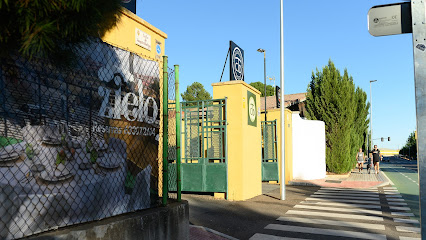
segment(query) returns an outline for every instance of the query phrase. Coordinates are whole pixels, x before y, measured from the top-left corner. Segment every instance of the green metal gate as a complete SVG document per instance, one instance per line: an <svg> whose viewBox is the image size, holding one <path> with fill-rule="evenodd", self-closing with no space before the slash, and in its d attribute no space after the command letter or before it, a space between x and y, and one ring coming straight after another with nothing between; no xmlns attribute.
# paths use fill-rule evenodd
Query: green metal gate
<svg viewBox="0 0 426 240"><path fill-rule="evenodd" d="M278 181L279 179L278 171L277 150L276 124L276 120L272 121L261 121L262 141L262 181Z"/></svg>
<svg viewBox="0 0 426 240"><path fill-rule="evenodd" d="M214 99L214 100L182 102L183 134L183 148L184 148L181 167L182 175L182 191L212 192L227 192L227 129L226 106L226 99Z"/></svg>

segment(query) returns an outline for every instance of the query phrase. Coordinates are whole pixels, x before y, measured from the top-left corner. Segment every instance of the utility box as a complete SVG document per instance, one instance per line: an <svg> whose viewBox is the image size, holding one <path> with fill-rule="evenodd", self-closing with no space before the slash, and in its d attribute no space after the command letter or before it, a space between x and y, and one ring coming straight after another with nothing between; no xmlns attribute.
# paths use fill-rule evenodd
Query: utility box
<svg viewBox="0 0 426 240"><path fill-rule="evenodd" d="M228 194L227 199L236 201L249 199L258 195L262 194L261 161L261 128L260 105L260 91L251 86L243 81L227 81L229 82L213 83L213 98L216 99L226 98L227 106L227 117L228 123L227 128L228 144L227 148L228 152L227 164L228 174Z"/></svg>

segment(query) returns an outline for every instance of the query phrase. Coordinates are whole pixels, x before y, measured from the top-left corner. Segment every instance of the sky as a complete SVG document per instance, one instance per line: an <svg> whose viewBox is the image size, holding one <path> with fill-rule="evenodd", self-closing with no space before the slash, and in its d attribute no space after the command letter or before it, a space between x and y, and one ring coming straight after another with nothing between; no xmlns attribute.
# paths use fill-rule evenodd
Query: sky
<svg viewBox="0 0 426 240"><path fill-rule="evenodd" d="M362 88L370 99L370 80L378 80L372 84L372 125L374 143L380 148L398 149L404 146L409 135L416 127L416 121L412 35L408 34L378 37L371 36L368 31L367 16L368 10L375 5L394 3L386 0L314 0L296 1L284 0L284 70L285 94L306 92L313 71L324 68L330 58L341 72L346 68L354 80L355 85ZM249 83L259 81L264 82L263 54L256 51L259 47L266 50L266 75L275 78L278 86L280 77L280 0L255 1L251 0L216 0L212 1L192 0L137 0L137 15L168 35L165 46L165 51L169 58L169 66L180 65L180 92L186 91L187 86L196 81L202 83L208 92L212 93L212 83L219 82L227 53L230 39L239 45L244 51L245 64L244 69L245 81ZM222 81L229 81L228 60ZM390 137L391 141L380 142L381 137ZM268 84L273 85L272 80Z"/></svg>

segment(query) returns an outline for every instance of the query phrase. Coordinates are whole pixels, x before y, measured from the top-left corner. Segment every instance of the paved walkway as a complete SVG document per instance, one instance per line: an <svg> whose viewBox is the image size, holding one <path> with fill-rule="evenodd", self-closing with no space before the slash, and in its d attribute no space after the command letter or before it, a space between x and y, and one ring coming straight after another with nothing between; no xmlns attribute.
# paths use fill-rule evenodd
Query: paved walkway
<svg viewBox="0 0 426 240"><path fill-rule="evenodd" d="M358 172L358 169L353 169L350 174L342 175L326 175L326 178L322 179L308 180L294 180L289 183L292 185L304 185L325 187L348 188L368 188L384 186L390 184L388 179L380 170L380 174L375 174L373 169L369 174L365 168L362 172Z"/></svg>

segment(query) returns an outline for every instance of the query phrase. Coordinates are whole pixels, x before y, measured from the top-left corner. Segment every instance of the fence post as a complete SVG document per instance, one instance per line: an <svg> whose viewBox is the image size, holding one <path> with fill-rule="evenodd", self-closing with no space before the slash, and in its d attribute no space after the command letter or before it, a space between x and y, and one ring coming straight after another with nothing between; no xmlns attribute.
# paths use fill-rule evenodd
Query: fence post
<svg viewBox="0 0 426 240"><path fill-rule="evenodd" d="M163 56L163 186L163 190L162 203L164 206L167 205L168 191L168 58L167 56Z"/></svg>
<svg viewBox="0 0 426 240"><path fill-rule="evenodd" d="M176 161L177 183L177 200L181 202L181 183L182 185L181 178L181 117L179 87L179 65L174 65L175 71L175 95L176 103L175 101L176 111Z"/></svg>

